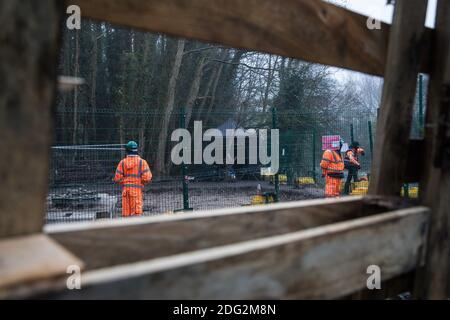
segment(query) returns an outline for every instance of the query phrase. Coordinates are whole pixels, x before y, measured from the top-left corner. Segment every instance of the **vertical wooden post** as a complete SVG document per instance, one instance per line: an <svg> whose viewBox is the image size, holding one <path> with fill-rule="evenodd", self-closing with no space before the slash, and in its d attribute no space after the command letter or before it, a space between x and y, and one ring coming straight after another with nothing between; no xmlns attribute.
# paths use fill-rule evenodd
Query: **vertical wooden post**
<svg viewBox="0 0 450 320"><path fill-rule="evenodd" d="M42 232L46 201L50 147L53 135L52 130L52 107L54 100L56 84L56 69L58 49L60 20L60 7L63 1L53 0L45 0L37 1L0 1L0 178L1 182L0 187L0 291L2 295L11 296L24 290L32 290L32 284L42 279L64 276L68 266L75 265L83 269L83 262L74 256Z"/></svg>
<svg viewBox="0 0 450 320"><path fill-rule="evenodd" d="M425 269L423 298L440 299L447 298L448 283L449 279L450 223L450 129L449 125L450 101L450 2L446 0L440 0L438 4L435 34L433 40L433 65L430 73L428 106L426 111L425 136L425 171L420 186L422 202L432 208L430 232L427 251L427 261Z"/></svg>
<svg viewBox="0 0 450 320"><path fill-rule="evenodd" d="M415 94L417 75L419 71L420 54L425 32L425 20L427 5L427 0L397 0L390 36L381 107L377 127L377 134L372 169L372 176L369 190L369 194L386 195L399 195L407 159L403 155L407 154Z"/></svg>
<svg viewBox="0 0 450 320"><path fill-rule="evenodd" d="M58 52L60 1L54 0L44 0L40 1L0 1L0 148L1 152L0 163L0 239L9 237L41 232L44 218L48 178L49 153L52 136L52 116L51 111L56 85L56 65Z"/></svg>

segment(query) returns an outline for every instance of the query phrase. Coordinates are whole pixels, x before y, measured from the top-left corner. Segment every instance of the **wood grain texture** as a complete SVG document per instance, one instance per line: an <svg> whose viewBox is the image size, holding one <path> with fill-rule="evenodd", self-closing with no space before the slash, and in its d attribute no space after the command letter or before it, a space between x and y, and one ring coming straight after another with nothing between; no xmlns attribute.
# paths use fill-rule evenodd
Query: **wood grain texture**
<svg viewBox="0 0 450 320"><path fill-rule="evenodd" d="M281 235L165 257L142 262L98 270L85 272L83 276L83 289L77 292L62 290L46 294L44 298L69 299L105 299L230 299L330 299L342 297L365 287L367 279L367 266L374 264L380 266L384 281L414 269L422 259L420 252L426 238L428 215L428 208L416 207Z"/></svg>
<svg viewBox="0 0 450 320"><path fill-rule="evenodd" d="M411 128L414 100L420 61L421 48L425 34L425 20L427 5L427 0L397 0L394 15L393 25L391 30L381 105L377 126L377 135L372 167L371 182L369 188L369 193L378 195L399 196L407 162L415 159L407 159L409 138Z"/></svg>
<svg viewBox="0 0 450 320"><path fill-rule="evenodd" d="M283 1L263 0L148 0L144 1L138 0L77 0L72 3L81 6L83 16L149 31L165 33L170 35L196 39L208 42L224 44L233 47L265 52L348 69L376 75L383 75L385 66L389 33L389 26L383 23L381 30L368 30L366 17L346 10L325 2L316 0L287 0ZM424 54L423 71L427 70L429 54ZM428 52L427 38L421 50ZM431 37L431 31L426 33Z"/></svg>
<svg viewBox="0 0 450 320"><path fill-rule="evenodd" d="M427 251L427 262L424 274L422 293L424 298L433 299L442 299L448 297L450 286L450 278L449 274L450 264L449 260L450 246L450 173L448 168L437 167L435 161L437 155L443 147L438 144L439 138L439 126L442 122L442 110L449 112L450 106L448 100L445 104L444 88L450 88L450 1L438 1L435 36L433 40L433 63L430 75L428 94L428 103L426 111L425 142L425 169L420 188L420 193L424 204L432 208L429 245ZM450 140L449 126L443 137Z"/></svg>
<svg viewBox="0 0 450 320"><path fill-rule="evenodd" d="M12 290L24 290L18 288L29 285L37 281L50 279L66 274L67 267L71 265L76 265L82 268L83 264L82 262L46 235L40 234L20 237L16 237L6 240L0 240L0 298L5 297L10 294Z"/></svg>
<svg viewBox="0 0 450 320"><path fill-rule="evenodd" d="M0 159L0 238L36 233L42 231L47 190L50 146L52 139L52 117L51 110L54 97L56 78L56 67L58 48L59 12L60 1L55 0L45 0L41 1L0 1L0 148L2 155Z"/></svg>
<svg viewBox="0 0 450 320"><path fill-rule="evenodd" d="M146 260L196 250L292 232L347 220L387 210L385 205L358 197L350 198L305 201L262 206L217 210L210 212L197 212L172 216L140 218L125 220L75 224L63 226L57 225L48 225L45 230L48 234L59 243L81 258L86 264L87 269L93 269Z"/></svg>
<svg viewBox="0 0 450 320"><path fill-rule="evenodd" d="M361 290L348 296L343 298L345 300L399 300L399 295L406 293L413 293L414 286L416 278L417 270L421 268L417 268L412 271L392 278L386 281L381 281L381 289L377 290L369 290L367 287ZM417 297L412 296L412 300Z"/></svg>

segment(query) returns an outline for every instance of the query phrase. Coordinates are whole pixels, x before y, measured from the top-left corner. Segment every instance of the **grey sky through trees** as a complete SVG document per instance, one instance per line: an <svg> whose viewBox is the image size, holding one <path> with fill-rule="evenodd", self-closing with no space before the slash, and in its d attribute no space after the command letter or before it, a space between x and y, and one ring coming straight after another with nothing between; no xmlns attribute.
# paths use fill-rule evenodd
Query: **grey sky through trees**
<svg viewBox="0 0 450 320"><path fill-rule="evenodd" d="M337 5L345 7L350 10L356 12L366 15L370 15L371 17L379 19L384 22L391 23L392 19L393 11L393 5L386 5L387 0L327 0L327 2L333 3ZM437 0L428 0L428 7L426 23L427 27L434 27L434 19L436 11Z"/></svg>
<svg viewBox="0 0 450 320"><path fill-rule="evenodd" d="M328 2L344 7L349 10L375 18L387 23L392 23L394 5L387 5L387 0L325 0ZM345 82L349 79L356 78L372 77L365 75L359 75L357 72L349 71L342 69L332 68L335 78L341 82ZM428 7L426 21L426 27L434 28L437 0L428 0Z"/></svg>

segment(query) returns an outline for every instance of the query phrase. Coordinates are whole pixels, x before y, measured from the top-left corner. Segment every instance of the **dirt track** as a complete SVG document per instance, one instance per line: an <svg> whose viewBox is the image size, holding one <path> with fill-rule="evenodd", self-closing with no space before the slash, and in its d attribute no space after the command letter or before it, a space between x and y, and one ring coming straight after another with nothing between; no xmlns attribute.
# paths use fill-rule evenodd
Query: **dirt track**
<svg viewBox="0 0 450 320"><path fill-rule="evenodd" d="M234 182L192 182L188 183L189 191L189 205L195 210L203 210L230 207L237 207L251 203L251 198L256 194L257 185L261 184L262 192L274 192L274 186L268 182L254 181L238 181ZM55 208L51 200L51 196L65 192L66 188L54 188L49 196L48 205L47 223L59 223L64 222L94 220L101 211L103 217L121 217L121 208L120 189L113 185L107 185L100 186L83 185L84 189L102 194L104 198L97 205L83 208ZM183 208L182 184L178 181L171 182L157 182L146 187L144 198L144 216L172 213ZM323 197L323 189L316 186L306 186L299 188L280 184L280 201L292 201L319 198Z"/></svg>

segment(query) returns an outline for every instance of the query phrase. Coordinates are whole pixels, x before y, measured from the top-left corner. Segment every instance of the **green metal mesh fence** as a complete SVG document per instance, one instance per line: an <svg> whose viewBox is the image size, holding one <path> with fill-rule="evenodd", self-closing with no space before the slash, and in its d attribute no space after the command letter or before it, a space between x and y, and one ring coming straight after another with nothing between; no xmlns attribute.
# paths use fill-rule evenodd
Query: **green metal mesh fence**
<svg viewBox="0 0 450 320"><path fill-rule="evenodd" d="M250 205L278 201L289 201L320 198L324 197L324 180L321 176L320 161L323 153L322 136L339 135L347 144L357 140L367 153L361 160L360 177L370 177L371 162L376 134L376 118L363 114L329 117L314 113L298 113L291 111L273 109L247 113L220 111L191 114L182 108L175 109L169 116L160 112L146 111L144 107L128 110L116 108L102 109L57 110L56 115L56 128L55 145L52 150L46 223L94 220L102 218L121 218L121 188L112 181L118 163L125 155L123 146L129 140L137 141L140 147L139 154L148 161L153 172L153 182L144 189L144 215L172 214L178 211L203 210ZM226 136L226 130L240 129L257 134L262 130L279 129L279 169L276 175L271 174L267 164L251 163L249 157L255 146L245 145L245 164L196 164L174 165L170 154L177 142L171 141L171 133L178 128L186 128L194 138L194 120L202 122L202 134L206 134L211 128L221 132ZM419 86L415 107L411 137L421 137L423 130L423 93ZM165 118L168 122L166 135L162 134ZM404 186L406 193L417 185ZM212 140L201 143L204 149ZM157 150L164 150L163 155Z"/></svg>

